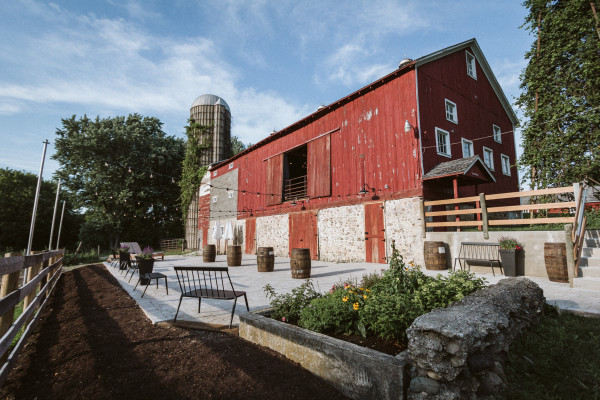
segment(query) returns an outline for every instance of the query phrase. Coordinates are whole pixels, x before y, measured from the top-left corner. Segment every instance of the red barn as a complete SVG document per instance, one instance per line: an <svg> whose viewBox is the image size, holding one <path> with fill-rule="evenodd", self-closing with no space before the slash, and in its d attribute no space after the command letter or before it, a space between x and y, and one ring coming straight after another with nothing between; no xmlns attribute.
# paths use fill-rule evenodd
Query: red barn
<svg viewBox="0 0 600 400"><path fill-rule="evenodd" d="M212 167L210 171L210 211L200 213L199 227L233 224L236 242L244 245L246 253L254 253L257 247L271 246L277 256L288 256L293 247L309 248L313 259L348 262L358 261L385 262L393 239L405 257L423 263L422 222L419 210L420 199L448 198L454 194L469 195L476 192L494 193L519 190L517 171L514 166L516 154L513 132L517 119L474 38L415 60L404 60L394 72L278 131L241 153ZM204 243L214 243L213 235L203 232Z"/></svg>

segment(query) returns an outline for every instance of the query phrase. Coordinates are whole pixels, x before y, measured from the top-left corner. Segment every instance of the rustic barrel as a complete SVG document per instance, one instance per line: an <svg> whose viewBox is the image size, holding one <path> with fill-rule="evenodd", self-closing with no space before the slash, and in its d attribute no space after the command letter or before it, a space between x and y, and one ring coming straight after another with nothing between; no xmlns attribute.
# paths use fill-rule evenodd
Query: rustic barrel
<svg viewBox="0 0 600 400"><path fill-rule="evenodd" d="M566 252L566 243L544 243L544 256L545 264L549 280L559 282L568 282L568 276Z"/></svg>
<svg viewBox="0 0 600 400"><path fill-rule="evenodd" d="M216 247L217 246L208 244L204 246L203 251L203 261L206 262L215 262L216 256Z"/></svg>
<svg viewBox="0 0 600 400"><path fill-rule="evenodd" d="M306 279L310 278L311 266L310 249L306 248L293 248L291 254L291 261L290 259L292 278L297 279Z"/></svg>
<svg viewBox="0 0 600 400"><path fill-rule="evenodd" d="M274 251L273 247L259 247L257 253L257 264L258 272L272 272L274 269Z"/></svg>
<svg viewBox="0 0 600 400"><path fill-rule="evenodd" d="M444 242L440 241L424 241L424 250L425 266L427 270L443 270L447 269L447 258L445 250L445 246Z"/></svg>
<svg viewBox="0 0 600 400"><path fill-rule="evenodd" d="M227 248L227 265L230 266L241 266L242 256L241 246L239 245L229 245Z"/></svg>

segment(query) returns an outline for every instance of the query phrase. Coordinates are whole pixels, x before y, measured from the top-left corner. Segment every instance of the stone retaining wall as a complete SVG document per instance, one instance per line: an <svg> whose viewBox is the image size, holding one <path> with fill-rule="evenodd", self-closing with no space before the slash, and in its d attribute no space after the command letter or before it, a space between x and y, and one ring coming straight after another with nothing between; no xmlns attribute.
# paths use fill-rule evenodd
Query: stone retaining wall
<svg viewBox="0 0 600 400"><path fill-rule="evenodd" d="M444 309L437 309L416 319L407 332L409 338L408 353L409 363L413 366L408 399L473 399L493 395L502 386L504 377L503 366L511 344L516 339L523 329L538 319L545 302L542 289L535 283L525 278L507 278L497 284L482 290Z"/></svg>
<svg viewBox="0 0 600 400"><path fill-rule="evenodd" d="M318 227L319 249L320 260L336 262L359 262L364 261L365 257L364 224L364 205L353 205L351 206L335 207L319 210L317 219Z"/></svg>

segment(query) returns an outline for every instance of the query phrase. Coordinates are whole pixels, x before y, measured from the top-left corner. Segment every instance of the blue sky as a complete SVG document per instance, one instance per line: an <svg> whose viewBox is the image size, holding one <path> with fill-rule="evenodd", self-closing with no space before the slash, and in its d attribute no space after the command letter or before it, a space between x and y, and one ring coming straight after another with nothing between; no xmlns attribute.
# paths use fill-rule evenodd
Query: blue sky
<svg viewBox="0 0 600 400"><path fill-rule="evenodd" d="M44 175L47 180L59 165L48 157L54 153L53 141L62 119L73 116L106 117L136 113L159 117L167 134L183 137L192 101L201 94L215 94L225 99L232 110L232 133L246 143L256 143L274 129L281 129L316 110L320 104L326 105L393 71L404 57L416 58L474 37L478 42L506 95L512 103L519 94L519 76L526 64L524 54L535 39L520 27L527 13L520 1L459 0L455 1L412 1L370 0L364 1L206 0L67 0L61 1L12 0L0 2L0 166L38 173L44 139L50 140Z"/></svg>

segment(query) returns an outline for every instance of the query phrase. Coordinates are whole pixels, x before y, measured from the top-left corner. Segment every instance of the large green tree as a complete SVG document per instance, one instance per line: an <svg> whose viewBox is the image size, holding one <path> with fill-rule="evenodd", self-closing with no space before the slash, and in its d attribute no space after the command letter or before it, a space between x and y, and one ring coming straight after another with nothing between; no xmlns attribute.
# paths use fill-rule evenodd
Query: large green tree
<svg viewBox="0 0 600 400"><path fill-rule="evenodd" d="M81 231L84 237L94 240L104 237L111 247L116 247L120 241L136 241L143 245L149 244L156 246L161 238L182 236L181 214L178 203L179 191L177 183L184 154L184 141L165 134L162 130L162 123L156 118L133 114L126 117L121 116L91 120L85 116L78 119L74 116L62 120L62 128L57 129L55 145L56 151L54 157L61 165L57 173L71 193L76 204L85 214L86 219Z"/></svg>
<svg viewBox="0 0 600 400"><path fill-rule="evenodd" d="M0 174L0 214L2 218L0 225L0 252L15 251L21 251L27 247L38 176L31 173L2 168ZM40 250L48 248L56 193L56 182L42 180L40 194L36 216L36 221L32 246L32 250ZM73 246L77 238L77 227L80 221L77 215L72 214L68 199L61 234L60 243L61 247ZM55 246L58 233L62 207L59 202L52 245ZM62 195L60 200L65 199Z"/></svg>
<svg viewBox="0 0 600 400"><path fill-rule="evenodd" d="M529 62L522 74L522 93L517 102L527 117L522 129L523 153L519 163L527 172L533 188L566 185L589 178L600 181L600 36L594 2L589 0L528 0L523 3L530 11L523 26L535 39L526 55Z"/></svg>

